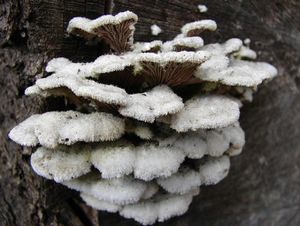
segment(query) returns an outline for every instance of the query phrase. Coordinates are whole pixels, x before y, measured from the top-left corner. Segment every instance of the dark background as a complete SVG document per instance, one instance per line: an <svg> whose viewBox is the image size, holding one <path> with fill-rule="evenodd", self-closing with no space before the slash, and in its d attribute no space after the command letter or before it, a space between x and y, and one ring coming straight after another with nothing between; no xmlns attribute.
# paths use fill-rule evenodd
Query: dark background
<svg viewBox="0 0 300 226"><path fill-rule="evenodd" d="M99 213L81 204L77 194L34 174L29 165L29 155L32 150L23 150L7 138L7 132L19 122L34 113L51 109L56 103L46 103L39 99L24 96L24 89L33 83L36 77L43 75L46 62L54 56L64 56L74 60L94 60L101 52L101 47L86 47L82 40L68 37L65 31L68 21L75 16L85 16L93 18L111 11L115 13L129 9L139 15L139 21L136 27L135 39L148 41L155 39L150 32L150 26L155 23L162 27L163 33L157 37L164 40L173 38L185 23L200 19L210 18L217 21L218 31L205 37L205 41L223 41L231 37L248 38L252 40L251 47L258 52L259 60L270 62L279 69L279 76L270 83L260 86L259 92L255 94L253 103L247 104L242 109L241 124L245 131L247 142L242 155L232 158L232 165L229 176L217 186L203 187L199 196L195 198L187 214L159 225L190 226L233 226L237 225L258 226L295 226L300 225L300 97L299 89L300 85L300 1L292 0L184 0L164 0L159 1L151 0L115 0L113 9L111 5L112 1L88 0L2 0L0 10L0 106L0 225L65 225L86 226L96 225L111 226L136 225L133 221L124 219L115 214ZM196 6L201 3L208 7L208 13L200 14Z"/></svg>

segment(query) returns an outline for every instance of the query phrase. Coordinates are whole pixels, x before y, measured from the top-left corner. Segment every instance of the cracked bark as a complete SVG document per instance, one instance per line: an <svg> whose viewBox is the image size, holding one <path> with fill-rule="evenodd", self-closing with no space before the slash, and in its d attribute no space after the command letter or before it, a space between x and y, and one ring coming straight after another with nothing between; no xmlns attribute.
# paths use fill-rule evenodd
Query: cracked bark
<svg viewBox="0 0 300 226"><path fill-rule="evenodd" d="M102 45L97 48L85 46L83 40L66 36L65 29L69 20L75 16L86 16L93 19L106 12L116 13L123 10L131 10L139 15L135 39L140 41L156 39L151 35L150 26L155 23L164 31L158 36L165 41L175 36L183 24L202 18L216 19L219 28L217 32L205 34L205 41L223 41L231 37L250 38L252 48L259 51L259 59L270 62L278 68L280 76L270 83L263 86L255 96L254 103L244 105L241 116L241 123L246 132L247 143L242 155L232 158L232 167L228 177L216 186L202 188L200 195L195 199L188 213L160 225L204 225L300 225L300 178L300 100L299 88L300 84L299 58L300 44L300 2L291 0L274 1L262 0L240 1L196 0L190 1L168 0L162 1L112 0L50 0L10 0L2 1L0 15L0 43L2 47L0 51L0 140L0 225L99 225L137 225L132 221L123 219L115 214L99 213L99 220L96 212L82 204L77 194L49 181L44 180L33 173L29 165L29 155L32 150L23 150L7 138L7 132L19 122L33 113L47 110L55 109L56 102L46 102L37 98L24 97L24 89L33 83L36 76L43 76L45 63L54 56L63 56L75 60L86 61L94 59L101 53ZM197 7L200 3L208 6L208 13L199 14Z"/></svg>

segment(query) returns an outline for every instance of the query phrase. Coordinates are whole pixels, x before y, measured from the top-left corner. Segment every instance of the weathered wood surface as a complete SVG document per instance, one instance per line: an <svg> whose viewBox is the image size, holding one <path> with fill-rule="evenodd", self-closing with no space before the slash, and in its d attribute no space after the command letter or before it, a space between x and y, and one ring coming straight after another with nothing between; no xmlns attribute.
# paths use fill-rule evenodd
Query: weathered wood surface
<svg viewBox="0 0 300 226"><path fill-rule="evenodd" d="M229 176L222 182L215 186L202 188L200 195L195 199L188 213L160 225L196 226L235 225L264 225L289 226L300 225L300 95L299 91L300 85L300 2L295 0L270 1L266 0L230 0L226 1L214 0L167 0L163 1L145 0L114 0L113 13L129 9L139 15L135 40L150 40L155 39L150 32L150 25L156 23L163 29L163 33L158 37L166 40L175 36L183 24L202 18L211 18L217 21L219 28L215 34L207 36L206 41L223 41L231 37L248 38L252 40L251 46L259 52L259 59L273 63L279 70L280 76L270 83L262 86L256 95L253 103L244 105L241 116L242 126L246 132L247 143L242 155L232 158L232 166ZM101 52L101 48L86 47L81 40L67 37L65 31L68 20L75 16L85 16L94 18L109 11L110 1L92 0L2 0L0 10L0 42L2 46L0 53L0 176L0 225L98 225L108 226L121 225L137 225L132 221L121 218L114 214L100 213L98 218L94 210L82 206L76 194L60 186L36 176L30 168L28 151L22 151L20 147L7 139L7 132L19 122L33 113L51 108L58 103L45 104L41 100L24 97L24 89L33 83L36 76L41 76L48 59L54 56L65 56L75 60L92 60ZM200 3L208 6L208 12L203 15L198 12L197 7Z"/></svg>

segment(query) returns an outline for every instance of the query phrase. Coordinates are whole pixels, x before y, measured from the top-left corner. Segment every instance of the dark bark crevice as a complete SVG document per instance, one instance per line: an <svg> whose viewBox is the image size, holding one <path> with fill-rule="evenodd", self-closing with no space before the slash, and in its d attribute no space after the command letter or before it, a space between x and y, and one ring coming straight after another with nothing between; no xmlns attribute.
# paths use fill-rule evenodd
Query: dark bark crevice
<svg viewBox="0 0 300 226"><path fill-rule="evenodd" d="M75 215L78 216L84 226L95 226L92 221L91 221L89 217L76 202L72 199L68 200L68 203Z"/></svg>
<svg viewBox="0 0 300 226"><path fill-rule="evenodd" d="M105 0L104 9L104 14L112 14L114 6L114 0Z"/></svg>

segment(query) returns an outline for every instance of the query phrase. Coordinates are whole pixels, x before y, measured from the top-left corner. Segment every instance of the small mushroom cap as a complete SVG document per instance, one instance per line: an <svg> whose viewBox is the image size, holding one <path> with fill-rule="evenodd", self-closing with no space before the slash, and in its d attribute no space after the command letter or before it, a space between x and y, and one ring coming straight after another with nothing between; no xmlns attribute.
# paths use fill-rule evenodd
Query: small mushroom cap
<svg viewBox="0 0 300 226"><path fill-rule="evenodd" d="M225 73L223 72L226 71L230 63L230 59L226 56L222 55L215 55L217 56L213 56L208 60L199 66L196 71L195 70L194 76L202 80L207 81L217 82L221 82L224 80L218 79L221 77L221 73Z"/></svg>
<svg viewBox="0 0 300 226"><path fill-rule="evenodd" d="M266 79L271 79L277 75L277 70L272 65L262 62L253 62L249 61L239 60L244 58L249 59L256 59L256 53L252 50L247 47L245 47L240 39L233 38L229 40L222 44L217 43L213 44L206 45L200 50L207 51L211 54L211 58L199 66L194 75L196 77L202 80L214 82L218 82L225 85L233 86L237 86L254 87L260 84ZM234 57L230 59L226 55L230 55Z"/></svg>
<svg viewBox="0 0 300 226"><path fill-rule="evenodd" d="M185 24L181 29L182 34L185 36L189 37L194 36L198 36L198 34L205 30L211 31L215 31L217 29L217 25L215 21L211 20L201 20L199 21L193 22Z"/></svg>
<svg viewBox="0 0 300 226"><path fill-rule="evenodd" d="M70 33L74 32L77 28L78 29L82 30L88 33L89 31L90 33L90 26L91 20L87 18L81 17L75 17L70 20L67 28L67 32Z"/></svg>
<svg viewBox="0 0 300 226"><path fill-rule="evenodd" d="M47 63L46 70L48 72L55 72L61 70L68 65L70 65L74 63L72 62L68 59L63 57L58 57L60 58L55 58L51 60Z"/></svg>
<svg viewBox="0 0 300 226"><path fill-rule="evenodd" d="M95 147L92 152L91 157L91 161L96 168L100 171L103 178L115 178L124 176L129 174L133 172L135 164L136 156L136 150L134 146L128 143L119 142L112 144L100 144Z"/></svg>
<svg viewBox="0 0 300 226"><path fill-rule="evenodd" d="M110 114L99 112L95 112L97 113L84 114L80 117L76 119L72 119L68 121L68 123L59 130L60 143L69 145L81 141L89 142L106 141L110 141L115 140L121 137L125 131L125 125L124 120Z"/></svg>
<svg viewBox="0 0 300 226"><path fill-rule="evenodd" d="M159 35L162 31L162 30L158 25L154 24L155 25L151 25L150 30L151 28L151 34L155 36Z"/></svg>
<svg viewBox="0 0 300 226"><path fill-rule="evenodd" d="M239 51L243 45L243 43L240 39L236 38L232 38L223 43L218 43L210 44L206 45L201 48L202 51L208 51L211 55L215 56L224 55L228 55Z"/></svg>
<svg viewBox="0 0 300 226"><path fill-rule="evenodd" d="M34 127L33 125L36 120L38 120L39 116L40 115L32 115L24 121L16 126L9 132L8 137L15 142L23 146L36 146L39 142L38 138L37 137L34 133Z"/></svg>
<svg viewBox="0 0 300 226"><path fill-rule="evenodd" d="M166 199L162 199L160 203L158 218L158 222L162 222L174 216L179 216L184 214L188 209L190 204L191 204L193 196L198 195L199 193L199 189L196 189L186 194L178 196L174 196L174 195Z"/></svg>
<svg viewBox="0 0 300 226"><path fill-rule="evenodd" d="M103 55L97 58L92 64L93 64L92 69L92 73L88 76L94 77L98 77L102 75L100 74L108 73L116 71L121 71L125 70L126 67L134 66L135 60L135 55L131 53L126 53L128 54L120 55Z"/></svg>
<svg viewBox="0 0 300 226"><path fill-rule="evenodd" d="M255 51L246 46L242 46L238 52L234 53L234 57L238 59L244 59L255 60L257 57L257 55Z"/></svg>
<svg viewBox="0 0 300 226"><path fill-rule="evenodd" d="M77 146L79 147L73 147L72 150L67 150L62 147L59 148L59 150L53 150L42 147L38 148L31 156L31 165L34 171L39 175L44 177L48 179L53 179L57 182L60 182L73 179L90 172L91 164L89 160L90 156L90 152L89 147Z"/></svg>
<svg viewBox="0 0 300 226"><path fill-rule="evenodd" d="M158 139L159 146L166 147L173 147L180 150L185 153L186 157L193 159L201 159L205 155L213 156L217 157L222 155L226 152L230 155L236 155L240 153L245 143L245 136L244 132L238 123L233 123L235 124L223 128L211 130L198 130L195 132L191 132L183 133L172 135L166 138L162 138Z"/></svg>
<svg viewBox="0 0 300 226"><path fill-rule="evenodd" d="M119 112L121 115L137 119L138 120L152 123L158 117L169 114L173 114L177 112L183 108L182 99L178 96L168 87L164 85L154 87L151 91L139 94L134 94L130 95L126 104L126 105L119 108Z"/></svg>
<svg viewBox="0 0 300 226"><path fill-rule="evenodd" d="M65 58L59 57L61 58L55 58L48 62L46 69L47 72L56 72L52 75L60 74L58 75L62 77L72 76L76 75L76 77L84 78L89 77L99 77L100 74L108 73L116 71L123 71L126 67L133 66L135 62L136 55L131 53L127 53L123 55L106 54L98 57L94 62L84 63L75 63Z"/></svg>
<svg viewBox="0 0 300 226"><path fill-rule="evenodd" d="M129 11L125 12L121 12L114 16L110 15L105 15L93 20L77 17L73 18L69 23L67 30L70 33L80 36L87 39L91 39L95 38L98 39L103 40L110 45L111 49L119 53L129 50L133 40L134 25L137 21L137 15Z"/></svg>
<svg viewBox="0 0 300 226"><path fill-rule="evenodd" d="M173 87L174 86L184 85L194 79L193 75L199 65L208 59L210 56L209 52L203 51L194 52L188 51L182 51L178 52L172 52L150 53L141 53L136 56L136 60L137 64L135 68L135 72L138 76L142 76L145 80L146 84L151 87L161 84L165 84Z"/></svg>
<svg viewBox="0 0 300 226"><path fill-rule="evenodd" d="M165 177L169 176L177 171L180 165L184 160L185 156L182 151L173 148L163 147L159 147L151 144L149 145L143 145L138 147L137 152L137 157L134 172L135 179L136 178L148 181L158 177Z"/></svg>
<svg viewBox="0 0 300 226"><path fill-rule="evenodd" d="M174 135L163 139L159 139L159 145L162 146L168 146L177 148L181 150L185 153L188 158L195 159L199 159L201 158L208 153L207 140L206 142L205 136L201 136L199 133L191 132L186 132L188 133L183 133Z"/></svg>
<svg viewBox="0 0 300 226"><path fill-rule="evenodd" d="M97 199L93 196L85 193L80 193L81 198L86 202L86 204L94 208L95 209L103 211L112 212L114 213L119 211L121 209L121 205L116 204L109 202Z"/></svg>
<svg viewBox="0 0 300 226"><path fill-rule="evenodd" d="M193 192L183 195L170 195L170 194L158 196L155 199L135 204L124 206L120 213L123 217L128 218L132 218L142 224L145 225L153 224L156 221L162 222L174 216L179 216L183 214L187 211L189 206L192 201L192 197L196 194Z"/></svg>
<svg viewBox="0 0 300 226"><path fill-rule="evenodd" d="M69 23L67 28L67 32L70 33L74 32L77 29L79 29L89 33L92 33L94 29L105 25L112 24L116 25L128 20L133 20L135 23L138 19L137 15L129 11L125 11L125 12L118 13L118 14L114 16L110 15L105 15L100 17L93 20L88 19L83 17L75 17L69 21Z"/></svg>
<svg viewBox="0 0 300 226"><path fill-rule="evenodd" d="M84 78L89 76L92 72L92 70L94 66L94 62L84 63L78 63L72 62L69 60L65 58L53 58L53 59L49 61L46 67L46 71L50 73L52 73L52 75L59 75L60 77L65 76L63 77L71 76L69 77L74 76Z"/></svg>
<svg viewBox="0 0 300 226"><path fill-rule="evenodd" d="M209 160L204 164L200 166L199 170L202 183L206 185L213 185L218 183L225 178L228 174L230 166L230 161L229 157L224 155L224 156L219 157L217 158L213 158Z"/></svg>
<svg viewBox="0 0 300 226"><path fill-rule="evenodd" d="M153 203L146 202L140 203L139 203L131 205L125 206L121 209L120 214L122 216L126 218L131 218L140 223L143 225L149 225L154 224L157 219L158 215L157 207L158 206Z"/></svg>
<svg viewBox="0 0 300 226"><path fill-rule="evenodd" d="M157 179L157 183L167 191L171 193L180 194L184 194L189 192L194 189L197 189L201 184L200 173L196 171L189 169L185 168L167 178L161 178Z"/></svg>
<svg viewBox="0 0 300 226"><path fill-rule="evenodd" d="M267 79L271 79L277 75L277 71L275 67L267 63L261 62L254 62L239 60L231 60L226 68L226 64L229 62L224 58L216 57L212 57L211 59L199 66L195 74L196 77L202 80L209 81L219 82L226 85L233 86L237 86L254 87L258 85Z"/></svg>
<svg viewBox="0 0 300 226"><path fill-rule="evenodd" d="M198 37L181 37L177 38L173 39L175 40L165 42L162 47L162 51L165 52L176 51L189 50L189 49L193 51L200 49L203 46L204 42L202 38Z"/></svg>
<svg viewBox="0 0 300 226"><path fill-rule="evenodd" d="M222 132L225 131L226 131L226 127L220 131L215 131L213 130L206 133L207 144L208 148L208 152L210 156L216 156L214 157L220 156L224 154L224 152L228 150L230 146L230 140L228 140Z"/></svg>
<svg viewBox="0 0 300 226"><path fill-rule="evenodd" d="M222 131L227 140L230 142L230 146L228 150L226 152L229 156L233 156L237 155L241 153L244 145L245 145L245 134L243 130L239 125L240 124L236 123L233 125L228 127Z"/></svg>
<svg viewBox="0 0 300 226"><path fill-rule="evenodd" d="M205 163L200 163L199 172L189 168L182 168L176 173L166 178L161 178L157 179L157 183L167 191L171 193L184 194L198 188L202 184L206 185L217 184L227 176L229 170L230 164L229 157L225 155L218 157L210 157L203 162Z"/></svg>
<svg viewBox="0 0 300 226"><path fill-rule="evenodd" d="M150 62L157 63L161 65L165 65L170 62L185 63L189 62L192 63L199 63L199 64L209 59L210 55L211 54L206 51L200 51L194 52L183 51L179 52L172 52L152 53L141 53L137 55L137 60L140 62Z"/></svg>
<svg viewBox="0 0 300 226"><path fill-rule="evenodd" d="M64 181L63 184L70 188L84 193L93 196L97 199L101 200L115 204L122 205L139 202L138 201L142 198L144 194L147 189L148 184L142 181L136 180L132 178L128 177L124 177L115 179L103 179L92 177L93 178L87 176L69 181Z"/></svg>
<svg viewBox="0 0 300 226"><path fill-rule="evenodd" d="M130 20L137 22L138 18L137 15L130 11L124 11L126 12L121 12L115 15L116 16L109 15L105 15L95 19L96 20L92 20L90 25L92 30L94 28L95 28L109 24L119 24L125 21Z"/></svg>
<svg viewBox="0 0 300 226"><path fill-rule="evenodd" d="M25 90L25 94L29 95L36 94L43 94L49 91L51 95L51 90L55 89L64 88L68 89L78 97L81 97L98 101L98 102L118 105L122 105L126 104L127 94L125 90L115 86L111 85L106 85L98 83L94 81L83 78L78 77L73 74L72 76L67 74L63 74L59 73L60 74L54 74L48 77L36 80L36 85L30 87Z"/></svg>
<svg viewBox="0 0 300 226"><path fill-rule="evenodd" d="M123 206L118 204L116 204L98 199L91 195L83 193L80 194L80 195L82 199L86 202L86 204L98 210L100 210L110 212L117 212L121 210L122 210ZM158 190L158 186L154 184L150 184L150 186L148 186L146 191L147 195L147 199L151 198Z"/></svg>
<svg viewBox="0 0 300 226"><path fill-rule="evenodd" d="M65 121L69 118L69 119L78 117L79 112L70 111L65 112L49 112L42 114L36 114L31 116L19 124L14 128L10 131L9 135L10 139L23 146L35 146L39 144L39 143L44 146L49 148L53 148L58 145L58 139L59 139L57 131L59 126L63 125Z"/></svg>
<svg viewBox="0 0 300 226"><path fill-rule="evenodd" d="M174 129L179 132L185 132L190 130L194 131L200 129L207 129L220 128L225 127L235 122L239 119L239 106L237 102L231 99L224 96L216 95L206 95L202 96L198 96L194 97L186 102L184 109L173 115L172 115L170 127Z"/></svg>
<svg viewBox="0 0 300 226"><path fill-rule="evenodd" d="M158 52L161 48L163 44L162 45L162 41L158 40L155 40L151 42L137 42L133 44L133 52L135 53L152 52Z"/></svg>
<svg viewBox="0 0 300 226"><path fill-rule="evenodd" d="M207 12L208 9L207 6L200 4L199 3L198 8L199 12L202 13Z"/></svg>
<svg viewBox="0 0 300 226"><path fill-rule="evenodd" d="M69 145L80 141L91 142L115 140L121 137L125 131L125 121L111 114L98 112L90 114L84 114L73 111L68 111L66 112L49 112L42 114L32 116L27 119L10 131L9 137L16 142L24 146L35 146L40 144L48 148L54 148L59 144L65 144Z"/></svg>

